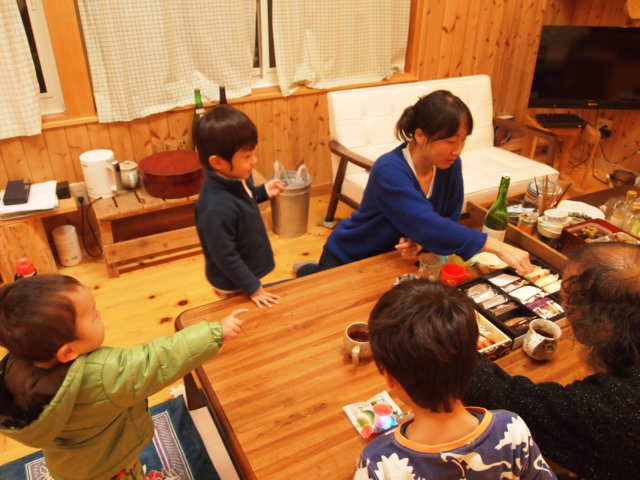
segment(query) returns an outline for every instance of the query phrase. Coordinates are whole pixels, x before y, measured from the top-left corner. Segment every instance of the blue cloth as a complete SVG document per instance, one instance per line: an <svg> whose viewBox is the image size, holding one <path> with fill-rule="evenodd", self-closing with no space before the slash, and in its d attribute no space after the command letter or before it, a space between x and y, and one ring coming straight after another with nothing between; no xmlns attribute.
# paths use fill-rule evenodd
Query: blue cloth
<svg viewBox="0 0 640 480"><path fill-rule="evenodd" d="M257 204L268 199L265 186L255 187L251 178L245 182L253 194L253 198L248 194L240 180L224 178L209 170L205 170L205 180L196 207L196 225L204 254L207 279L213 286L223 290L241 290L250 296L260 288L260 278L266 275L274 269L275 265L273 253L268 235Z"/></svg>
<svg viewBox="0 0 640 480"><path fill-rule="evenodd" d="M140 459L141 464L146 465L148 472L153 470L162 471L170 470L178 474L181 480L197 480L201 479L216 480L221 480L207 453L201 438L187 410L182 396L181 396L151 408L151 412L155 427L153 442L147 446L141 454ZM48 475L43 455L40 451L0 467L0 479L23 480L46 480Z"/></svg>
<svg viewBox="0 0 640 480"><path fill-rule="evenodd" d="M542 456L524 421L514 413L502 410L488 411L475 407L468 407L468 411L479 418L479 424L474 431L457 441L436 445L426 445L411 441L403 432L409 423L404 423L394 432L377 438L365 448L359 461L354 480L388 480L400 478L451 480L465 479L472 480L495 480L499 478L518 478L522 480L552 480L557 478Z"/></svg>
<svg viewBox="0 0 640 480"><path fill-rule="evenodd" d="M427 198L422 190L414 173L401 152L407 144L403 144L379 158L373 165L360 207L350 219L342 221L329 238L327 244L330 251L345 264L392 250L402 236L409 237L430 251L440 255L457 254L466 259L479 252L486 242L486 234L458 224L464 196L461 161L459 157L451 167L445 170L438 169L434 178L431 197Z"/></svg>

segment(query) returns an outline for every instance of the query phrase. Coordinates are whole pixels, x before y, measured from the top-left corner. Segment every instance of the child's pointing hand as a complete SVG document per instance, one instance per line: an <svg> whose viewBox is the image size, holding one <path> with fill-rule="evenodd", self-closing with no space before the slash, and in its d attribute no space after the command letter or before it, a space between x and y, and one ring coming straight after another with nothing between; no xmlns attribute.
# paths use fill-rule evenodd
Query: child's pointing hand
<svg viewBox="0 0 640 480"><path fill-rule="evenodd" d="M237 314L248 311L248 309L244 308L235 310L221 321L223 338L226 340L228 338L234 338L242 332L241 324L242 326L243 320L236 317L236 313Z"/></svg>

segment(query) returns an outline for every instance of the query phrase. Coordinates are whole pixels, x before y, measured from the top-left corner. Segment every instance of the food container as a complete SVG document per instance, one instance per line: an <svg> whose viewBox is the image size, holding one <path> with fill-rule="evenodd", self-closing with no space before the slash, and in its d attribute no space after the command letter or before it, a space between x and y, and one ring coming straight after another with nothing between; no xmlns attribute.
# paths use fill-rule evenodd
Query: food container
<svg viewBox="0 0 640 480"><path fill-rule="evenodd" d="M573 250L586 243L599 242L623 242L631 244L640 244L640 239L622 230L616 226L602 219L594 219L572 225L565 228L562 234L561 241L561 247L563 254L568 255Z"/></svg>
<svg viewBox="0 0 640 480"><path fill-rule="evenodd" d="M492 359L498 358L508 352L511 348L512 342L511 338L494 325L485 317L483 315L476 311L476 320L479 328L478 351L484 355Z"/></svg>
<svg viewBox="0 0 640 480"><path fill-rule="evenodd" d="M519 215L517 223L517 227L522 230L529 234L533 234L536 228L536 225L538 220L538 216L537 212L524 212Z"/></svg>
<svg viewBox="0 0 640 480"><path fill-rule="evenodd" d="M483 274L488 274L492 272L506 268L508 265L496 255L492 253L488 252L481 252L472 257L472 261L475 262L477 269Z"/></svg>
<svg viewBox="0 0 640 480"><path fill-rule="evenodd" d="M536 269L528 278L519 275L511 268L506 268L478 278L459 287L461 291L470 297L476 305L477 309L484 318L504 333L512 340L511 347L516 348L520 347L531 321L542 318L557 322L562 320L565 314L560 302L559 292L561 280L560 274L539 260L533 259Z"/></svg>
<svg viewBox="0 0 640 480"><path fill-rule="evenodd" d="M538 218L537 227L538 234L544 239L554 240L560 238L564 227L570 222L568 212L557 209L547 209L541 217Z"/></svg>

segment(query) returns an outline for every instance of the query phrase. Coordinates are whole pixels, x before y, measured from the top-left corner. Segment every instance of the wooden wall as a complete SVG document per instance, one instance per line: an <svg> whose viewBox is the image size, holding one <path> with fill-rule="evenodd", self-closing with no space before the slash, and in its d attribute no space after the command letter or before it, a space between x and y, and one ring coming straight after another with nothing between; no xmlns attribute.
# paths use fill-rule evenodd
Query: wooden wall
<svg viewBox="0 0 640 480"><path fill-rule="evenodd" d="M193 114L191 110L179 110L150 116L130 122L103 124L97 122L43 130L43 134L0 141L0 185L8 179L29 178L36 182L54 178L71 182L83 181L78 155L88 149L105 148L113 150L118 161L131 160L139 161L152 153L181 148L192 148L191 125ZM288 168L295 168L305 161L310 167L317 184L328 184L331 180L328 161L329 156L326 94L308 94L285 99L280 98L234 104L248 114L257 125L260 137L258 149L259 171L271 174L273 162L278 159Z"/></svg>
<svg viewBox="0 0 640 480"><path fill-rule="evenodd" d="M495 113L521 116L527 112L527 104L542 24L629 25L622 0L420 0L414 0L412 12L411 41L408 56L409 72L419 80L483 73L492 76ZM137 161L154 152L177 148L191 148L191 110L179 109L126 123L101 124L89 115L86 121L75 120L66 125L45 129L41 135L0 141L0 185L8 179L27 178L38 181L54 178L74 182L83 180L78 158L81 152L94 148L111 148L119 160L131 159ZM271 174L273 161L278 159L288 168L295 168L303 162L309 166L316 186L331 183L330 160L328 146L329 131L327 114L326 93L322 91L308 92L283 99L278 95L258 95L232 101L256 122L260 136L258 169L267 175ZM614 135L603 143L608 157L621 162L623 166L640 171L640 155L634 155L640 147L640 111L579 111L589 121L595 122L595 115L612 120Z"/></svg>

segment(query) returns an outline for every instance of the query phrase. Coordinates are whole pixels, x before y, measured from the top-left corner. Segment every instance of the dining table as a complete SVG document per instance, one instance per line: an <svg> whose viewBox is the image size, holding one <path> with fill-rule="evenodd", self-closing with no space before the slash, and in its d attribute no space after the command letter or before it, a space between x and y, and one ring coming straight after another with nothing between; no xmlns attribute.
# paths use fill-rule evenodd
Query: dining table
<svg viewBox="0 0 640 480"><path fill-rule="evenodd" d="M404 273L418 274L418 267L403 260L397 252L390 252L311 275L279 283L270 287L270 292L280 295L280 303L270 308L259 309L246 296L237 296L185 310L176 318L176 328L181 329L202 321L218 321L238 309L247 308L247 312L236 314L244 320L241 335L225 341L219 354L195 370L195 377L186 377L188 402L208 404L241 478L274 480L283 479L352 479L359 454L368 442L360 436L343 411L343 406L366 400L387 388L373 360L354 364L344 350L343 339L346 326L353 322L367 322L374 304ZM582 347L575 341L568 323L564 322L563 333L554 356L549 362L539 362L527 357L519 347L495 361L510 373L524 375L535 381L553 381L566 384L589 374ZM403 409L407 407L390 391L392 397Z"/></svg>

